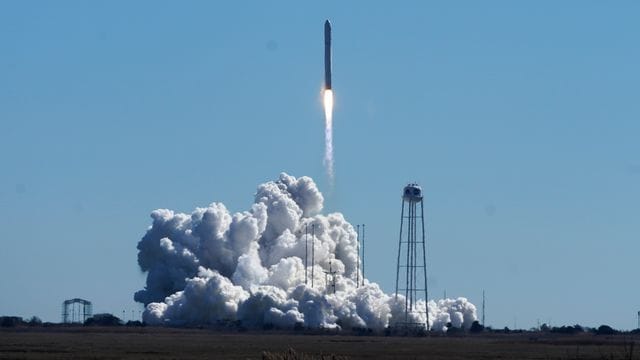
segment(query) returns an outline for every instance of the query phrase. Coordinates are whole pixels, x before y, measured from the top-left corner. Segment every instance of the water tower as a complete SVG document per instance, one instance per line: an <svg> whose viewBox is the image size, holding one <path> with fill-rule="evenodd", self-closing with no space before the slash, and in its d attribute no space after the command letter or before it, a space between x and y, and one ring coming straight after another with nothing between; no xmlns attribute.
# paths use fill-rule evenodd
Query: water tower
<svg viewBox="0 0 640 360"><path fill-rule="evenodd" d="M426 255L426 247L424 217L423 194L422 189L418 184L410 183L403 188L401 215L400 232L398 250L395 294L396 300L400 294L405 296L405 308L404 319L398 319L397 326L404 327L424 327L429 331L429 315L426 307L424 310L416 308L416 301L421 297L428 302ZM426 324L414 321L426 312Z"/></svg>

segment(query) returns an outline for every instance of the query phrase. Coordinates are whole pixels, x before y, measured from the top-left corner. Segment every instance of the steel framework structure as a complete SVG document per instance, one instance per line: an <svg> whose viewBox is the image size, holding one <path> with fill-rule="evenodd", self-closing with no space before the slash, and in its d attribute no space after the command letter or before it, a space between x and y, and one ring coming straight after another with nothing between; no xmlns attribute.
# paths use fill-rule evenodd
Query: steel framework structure
<svg viewBox="0 0 640 360"><path fill-rule="evenodd" d="M426 238L424 220L424 210L422 188L417 184L411 183L404 187L402 199L399 243L398 247L395 295L397 301L399 294L404 295L405 309L403 321L397 321L396 325L400 327L423 327L429 330L428 296L426 254ZM415 307L419 296L424 295L425 305L424 311ZM426 323L414 321L421 313L426 313Z"/></svg>
<svg viewBox="0 0 640 360"><path fill-rule="evenodd" d="M92 304L90 301L78 298L66 300L62 303L62 323L83 323L92 316Z"/></svg>

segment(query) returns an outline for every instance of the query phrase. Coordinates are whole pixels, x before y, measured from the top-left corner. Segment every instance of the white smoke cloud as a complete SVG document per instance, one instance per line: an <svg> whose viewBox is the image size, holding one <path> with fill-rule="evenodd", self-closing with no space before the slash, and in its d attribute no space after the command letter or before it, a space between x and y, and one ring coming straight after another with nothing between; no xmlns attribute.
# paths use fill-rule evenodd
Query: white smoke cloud
<svg viewBox="0 0 640 360"><path fill-rule="evenodd" d="M152 324L193 325L239 321L245 327L261 327L267 325L289 328L299 325L312 328L365 328L379 330L404 320L404 297L385 294L377 284L365 280L362 286L356 286L356 278L363 278L357 266L357 233L340 213L321 215L324 198L310 177L297 178L283 173L278 179L258 186L254 202L249 211L231 214L222 203L213 203L205 208L198 208L189 215L162 209L151 212L152 224L138 245L138 264L147 274L146 287L134 294L135 300L147 306L142 318ZM423 312L411 315L411 322L425 322L427 303L431 329L446 331L447 324L468 328L476 318L476 307L464 298L416 302L416 308ZM335 292L325 284L325 272L330 269L335 272ZM305 239L308 239L308 284L305 285ZM315 264L311 264L311 247L315 247ZM314 286L310 287L312 273Z"/></svg>

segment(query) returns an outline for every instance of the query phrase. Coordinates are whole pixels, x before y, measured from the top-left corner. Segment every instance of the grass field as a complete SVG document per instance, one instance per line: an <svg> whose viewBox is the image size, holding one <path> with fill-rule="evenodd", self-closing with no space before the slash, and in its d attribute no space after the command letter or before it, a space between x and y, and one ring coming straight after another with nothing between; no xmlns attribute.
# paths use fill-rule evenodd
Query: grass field
<svg viewBox="0 0 640 360"><path fill-rule="evenodd" d="M156 328L101 328L91 327L61 328L17 328L0 330L0 359L322 359L493 359L640 359L640 355L634 345L640 338L621 335L611 336L598 336L591 334L569 335L531 334L496 334L457 336L433 336L424 338L404 337L326 335L310 335L272 332L260 333L227 333L209 330Z"/></svg>

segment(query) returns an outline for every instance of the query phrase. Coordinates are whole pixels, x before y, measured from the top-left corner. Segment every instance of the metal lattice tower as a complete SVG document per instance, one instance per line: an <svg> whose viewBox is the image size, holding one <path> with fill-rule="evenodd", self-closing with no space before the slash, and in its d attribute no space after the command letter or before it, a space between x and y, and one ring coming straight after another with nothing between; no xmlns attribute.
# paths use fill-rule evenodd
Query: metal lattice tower
<svg viewBox="0 0 640 360"><path fill-rule="evenodd" d="M65 300L62 304L62 323L84 323L88 318L92 317L92 304L90 301L78 298L73 298L75 299Z"/></svg>
<svg viewBox="0 0 640 360"><path fill-rule="evenodd" d="M403 190L399 242L398 249L395 297L398 298L398 294L405 295L405 309L404 318L396 323L399 327L424 327L429 331L429 314L426 307L423 311L416 308L418 298L424 296L424 301L428 302L426 254L426 238L424 222L423 192L420 186L414 183L409 183ZM416 315L420 315L426 312L426 323L415 322Z"/></svg>

